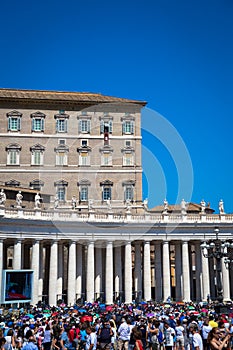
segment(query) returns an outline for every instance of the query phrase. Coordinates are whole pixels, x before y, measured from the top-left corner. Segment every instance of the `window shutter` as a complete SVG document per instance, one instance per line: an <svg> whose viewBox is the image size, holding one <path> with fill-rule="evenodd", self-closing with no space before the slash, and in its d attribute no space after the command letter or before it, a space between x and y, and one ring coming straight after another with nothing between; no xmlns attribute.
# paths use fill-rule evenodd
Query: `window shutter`
<svg viewBox="0 0 233 350"><path fill-rule="evenodd" d="M88 120L87 123L87 132L90 133L90 120Z"/></svg>
<svg viewBox="0 0 233 350"><path fill-rule="evenodd" d="M59 121L60 120L56 119L56 132L60 131L59 130Z"/></svg>
<svg viewBox="0 0 233 350"><path fill-rule="evenodd" d="M44 131L44 122L45 122L43 117L42 119L41 117L41 131Z"/></svg>
<svg viewBox="0 0 233 350"><path fill-rule="evenodd" d="M131 134L135 133L134 132L134 121L131 121Z"/></svg>
<svg viewBox="0 0 233 350"><path fill-rule="evenodd" d="M18 131L22 130L21 129L21 118L18 118L17 123L18 124L17 127Z"/></svg>
<svg viewBox="0 0 233 350"><path fill-rule="evenodd" d="M82 120L79 120L79 133L83 132L82 131Z"/></svg>
<svg viewBox="0 0 233 350"><path fill-rule="evenodd" d="M11 117L8 117L8 131L11 130Z"/></svg>
<svg viewBox="0 0 233 350"><path fill-rule="evenodd" d="M112 121L109 121L109 133L112 133Z"/></svg>
<svg viewBox="0 0 233 350"><path fill-rule="evenodd" d="M100 132L101 134L104 133L104 122L102 119L100 122Z"/></svg>
<svg viewBox="0 0 233 350"><path fill-rule="evenodd" d="M64 132L67 132L68 127L68 123L66 118L64 121Z"/></svg>
<svg viewBox="0 0 233 350"><path fill-rule="evenodd" d="M35 131L35 118L32 118L32 131Z"/></svg>
<svg viewBox="0 0 233 350"><path fill-rule="evenodd" d="M122 133L125 134L126 130L126 126L125 121L123 121L122 128Z"/></svg>

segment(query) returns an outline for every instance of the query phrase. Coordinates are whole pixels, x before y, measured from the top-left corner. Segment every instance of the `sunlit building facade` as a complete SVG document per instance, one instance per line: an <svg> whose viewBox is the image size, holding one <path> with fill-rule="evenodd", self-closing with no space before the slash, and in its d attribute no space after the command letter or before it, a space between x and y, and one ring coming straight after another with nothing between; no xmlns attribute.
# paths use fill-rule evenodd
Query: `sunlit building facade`
<svg viewBox="0 0 233 350"><path fill-rule="evenodd" d="M204 239L214 237L214 227L219 226L221 240L232 238L233 229L233 215L223 213L215 214L211 209L192 204L184 211L180 206L166 208L162 206L149 210L142 198L141 123L141 109L147 104L143 101L137 101L89 93L0 89L0 157L1 189L6 193L6 199L0 203L0 271L32 271L32 291L31 302L36 303L41 300L54 305L61 299L70 305L78 300L87 301L100 300L110 304L117 300L129 303L135 300L165 300L170 297L175 300L206 300L208 294L213 300L216 296L215 259L205 259L201 253L200 244ZM232 271L222 263L223 300L230 300L233 296L233 286ZM3 278L2 283L2 304L8 291ZM16 202L16 196L19 190L23 197L21 203ZM37 192L41 198L40 205L34 201Z"/></svg>

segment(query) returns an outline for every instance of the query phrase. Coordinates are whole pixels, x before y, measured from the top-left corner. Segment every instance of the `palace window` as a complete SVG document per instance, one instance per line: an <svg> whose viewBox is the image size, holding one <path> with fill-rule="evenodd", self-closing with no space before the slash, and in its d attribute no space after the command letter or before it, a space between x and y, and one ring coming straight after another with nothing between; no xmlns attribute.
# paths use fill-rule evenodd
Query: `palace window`
<svg viewBox="0 0 233 350"><path fill-rule="evenodd" d="M58 147L57 147L54 149L56 153L56 166L67 166L68 164L68 157L69 147L64 144L59 144ZM63 141L65 140L61 140L59 141Z"/></svg>
<svg viewBox="0 0 233 350"><path fill-rule="evenodd" d="M78 117L79 121L79 133L90 133L91 125L91 123L90 118L92 117L87 117L86 115L85 119L82 115L82 117Z"/></svg>
<svg viewBox="0 0 233 350"><path fill-rule="evenodd" d="M101 182L100 185L102 188L102 201L104 201L111 200L112 198L112 190L113 182L112 182L108 180Z"/></svg>
<svg viewBox="0 0 233 350"><path fill-rule="evenodd" d="M56 121L56 132L59 133L66 133L68 129L68 123L69 115L65 114L65 112L64 111L60 111L60 113L55 115L54 117Z"/></svg>
<svg viewBox="0 0 233 350"><path fill-rule="evenodd" d="M126 114L125 116L121 118L122 124L122 134L134 134L135 118L133 116Z"/></svg>
<svg viewBox="0 0 233 350"><path fill-rule="evenodd" d="M134 166L134 148L129 145L131 145L130 141L127 140L126 148L125 146L121 151L123 155L123 166Z"/></svg>
<svg viewBox="0 0 233 350"><path fill-rule="evenodd" d="M79 166L90 166L90 156L91 148L87 146L82 146L78 148L77 147L77 151L79 154Z"/></svg>
<svg viewBox="0 0 233 350"><path fill-rule="evenodd" d="M113 148L111 147L112 146L106 145L100 149L101 155L101 166L112 166L112 156Z"/></svg>
<svg viewBox="0 0 233 350"><path fill-rule="evenodd" d="M36 144L30 148L31 154L31 165L35 165L39 166L43 165L43 161L44 155L45 147L39 144Z"/></svg>
<svg viewBox="0 0 233 350"><path fill-rule="evenodd" d="M112 134L113 128L113 117L112 117L108 115L104 115L103 117L100 117L100 134L102 134L107 133Z"/></svg>
<svg viewBox="0 0 233 350"><path fill-rule="evenodd" d="M134 197L134 191L135 181L130 180L128 181L123 183L122 185L124 189L124 200L127 201L133 201Z"/></svg>
<svg viewBox="0 0 233 350"><path fill-rule="evenodd" d="M36 112L36 113L31 114L32 122L32 131L36 132L40 132L44 131L44 126L45 114L44 114L40 112Z"/></svg>
<svg viewBox="0 0 233 350"><path fill-rule="evenodd" d="M68 182L64 180L61 180L56 182L55 181L54 185L56 188L56 196L57 196L59 201L64 202L66 199L66 187L68 186Z"/></svg>
<svg viewBox="0 0 233 350"><path fill-rule="evenodd" d="M88 200L88 188L90 185L91 184L90 181L83 179L85 180L82 180L78 183L77 184L79 187L79 198L80 202L87 202Z"/></svg>
<svg viewBox="0 0 233 350"><path fill-rule="evenodd" d="M8 131L20 131L21 129L21 120L22 114L20 112L16 111L12 111L8 113L7 112L8 124Z"/></svg>
<svg viewBox="0 0 233 350"><path fill-rule="evenodd" d="M17 144L11 144L6 147L7 155L7 165L19 165L20 163L20 156L21 146Z"/></svg>

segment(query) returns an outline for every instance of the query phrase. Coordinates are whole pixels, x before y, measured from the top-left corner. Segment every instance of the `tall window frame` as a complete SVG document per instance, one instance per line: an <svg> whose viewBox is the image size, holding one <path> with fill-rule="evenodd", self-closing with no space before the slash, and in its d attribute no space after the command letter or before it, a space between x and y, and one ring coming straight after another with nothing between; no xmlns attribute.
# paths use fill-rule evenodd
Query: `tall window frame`
<svg viewBox="0 0 233 350"><path fill-rule="evenodd" d="M107 145L103 146L105 147L100 148L100 150L99 150L101 154L101 166L112 166L112 160L113 148L111 146Z"/></svg>
<svg viewBox="0 0 233 350"><path fill-rule="evenodd" d="M42 166L44 163L44 155L45 147L39 144L37 144L31 147L30 146L31 156L31 165L34 166Z"/></svg>
<svg viewBox="0 0 233 350"><path fill-rule="evenodd" d="M82 146L77 148L78 156L78 166L82 167L83 166L89 166L91 165L90 160L90 156L91 148L88 146Z"/></svg>
<svg viewBox="0 0 233 350"><path fill-rule="evenodd" d="M133 202L134 198L135 185L135 181L131 180L127 181L126 181L122 183L122 184L124 191L124 199L125 203L127 201Z"/></svg>
<svg viewBox="0 0 233 350"><path fill-rule="evenodd" d="M124 117L121 118L122 126L122 135L133 135L135 132L135 117L131 115L126 113Z"/></svg>
<svg viewBox="0 0 233 350"><path fill-rule="evenodd" d="M68 190L66 190L68 186L68 182L64 180L61 180L54 182L54 185L56 189L56 195L60 203L61 202L66 202L66 191Z"/></svg>
<svg viewBox="0 0 233 350"><path fill-rule="evenodd" d="M77 117L78 121L78 129L79 133L84 134L90 134L91 130L91 116L89 116L86 114L82 114L82 115Z"/></svg>
<svg viewBox="0 0 233 350"><path fill-rule="evenodd" d="M82 180L81 181L77 183L77 185L79 188L79 202L81 203L88 202L89 198L89 188L91 184L89 180L84 179Z"/></svg>
<svg viewBox="0 0 233 350"><path fill-rule="evenodd" d="M7 157L7 165L14 166L19 166L20 164L20 152L22 148L19 144L15 143L14 144L10 144L6 147Z"/></svg>
<svg viewBox="0 0 233 350"><path fill-rule="evenodd" d="M8 129L6 129L10 132L19 132L21 129L21 123L22 113L19 112L15 110L12 111L7 113L8 123Z"/></svg>
<svg viewBox="0 0 233 350"><path fill-rule="evenodd" d="M32 132L43 132L44 130L45 123L45 119L46 115L43 113L38 111L36 112L31 114L32 124L31 126Z"/></svg>
<svg viewBox="0 0 233 350"><path fill-rule="evenodd" d="M63 144L59 144L54 150L56 154L56 163L55 161L56 166L68 166L68 159L69 147L67 145Z"/></svg>
<svg viewBox="0 0 233 350"><path fill-rule="evenodd" d="M102 201L105 202L108 200L112 200L112 192L113 182L109 180L106 180L100 183L100 184L102 191Z"/></svg>
<svg viewBox="0 0 233 350"><path fill-rule="evenodd" d="M56 132L59 133L67 133L68 131L68 122L69 116L70 115L66 114L62 109L59 114L54 115L54 117L56 121Z"/></svg>
<svg viewBox="0 0 233 350"><path fill-rule="evenodd" d="M107 134L112 134L113 132L113 117L107 114L104 114L104 116L102 116L99 118L100 122L100 134L109 133Z"/></svg>

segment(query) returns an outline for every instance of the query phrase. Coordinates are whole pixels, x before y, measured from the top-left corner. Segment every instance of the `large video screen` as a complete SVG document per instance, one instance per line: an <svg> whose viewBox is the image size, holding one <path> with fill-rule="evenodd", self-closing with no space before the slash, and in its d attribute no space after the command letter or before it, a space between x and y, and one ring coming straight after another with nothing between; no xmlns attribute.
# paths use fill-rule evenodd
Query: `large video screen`
<svg viewBox="0 0 233 350"><path fill-rule="evenodd" d="M2 299L2 303L20 303L29 302L32 300L33 284L33 270L3 270L3 286Z"/></svg>

